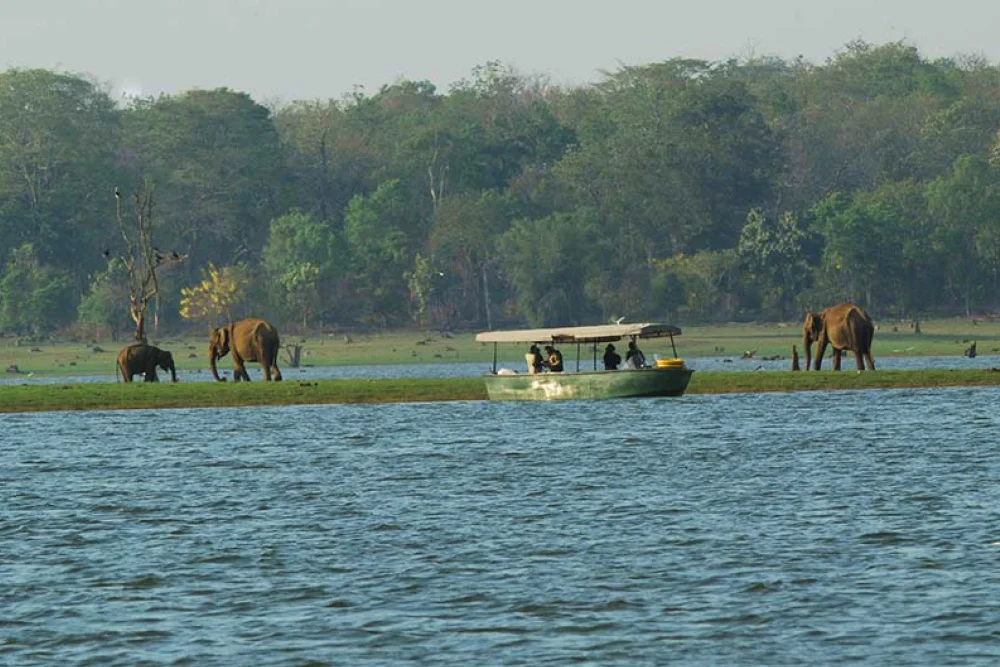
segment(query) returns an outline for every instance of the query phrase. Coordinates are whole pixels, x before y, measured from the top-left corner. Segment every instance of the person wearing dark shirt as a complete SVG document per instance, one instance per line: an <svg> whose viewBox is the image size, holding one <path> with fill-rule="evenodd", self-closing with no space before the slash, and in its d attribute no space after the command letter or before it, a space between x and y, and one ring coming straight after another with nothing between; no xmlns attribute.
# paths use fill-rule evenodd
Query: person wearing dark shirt
<svg viewBox="0 0 1000 667"><path fill-rule="evenodd" d="M529 367L529 373L538 373L542 372L544 365L544 361L540 350L536 344L532 344L527 355L527 360Z"/></svg>
<svg viewBox="0 0 1000 667"><path fill-rule="evenodd" d="M616 351L614 345L609 343L606 347L603 359L605 370L617 370L621 362L621 356Z"/></svg>
<svg viewBox="0 0 1000 667"><path fill-rule="evenodd" d="M545 365L549 370L551 372L563 372L563 358L561 352L552 346L546 346L545 349L548 356L547 360L545 361Z"/></svg>
<svg viewBox="0 0 1000 667"><path fill-rule="evenodd" d="M629 368L636 369L640 369L646 367L644 354L642 352L636 345L635 340L628 343L628 350L626 354L626 364Z"/></svg>

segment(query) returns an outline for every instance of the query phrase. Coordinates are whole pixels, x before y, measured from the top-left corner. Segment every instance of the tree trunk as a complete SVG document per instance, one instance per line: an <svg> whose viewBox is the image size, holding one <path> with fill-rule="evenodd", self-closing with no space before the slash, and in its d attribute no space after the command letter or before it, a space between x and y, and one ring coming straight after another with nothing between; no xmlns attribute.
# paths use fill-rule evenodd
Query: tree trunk
<svg viewBox="0 0 1000 667"><path fill-rule="evenodd" d="M487 330L492 330L491 312L487 269L485 263L482 268L484 303Z"/></svg>
<svg viewBox="0 0 1000 667"><path fill-rule="evenodd" d="M145 312L141 310L135 319L136 323L135 336L136 341L144 343L146 342L145 329L144 331L145 321Z"/></svg>
<svg viewBox="0 0 1000 667"><path fill-rule="evenodd" d="M300 366L302 346L298 344L285 345L285 348L288 358L288 366L295 368L301 367Z"/></svg>

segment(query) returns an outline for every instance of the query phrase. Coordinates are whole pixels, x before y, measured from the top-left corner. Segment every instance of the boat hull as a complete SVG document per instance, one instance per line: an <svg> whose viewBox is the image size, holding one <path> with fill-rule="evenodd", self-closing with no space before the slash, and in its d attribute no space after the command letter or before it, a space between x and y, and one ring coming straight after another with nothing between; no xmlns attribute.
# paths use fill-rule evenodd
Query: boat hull
<svg viewBox="0 0 1000 667"><path fill-rule="evenodd" d="M488 375L485 380L488 395L491 400L560 400L668 396L681 396L686 389L693 371L685 367L675 368L652 368L636 370L500 375Z"/></svg>

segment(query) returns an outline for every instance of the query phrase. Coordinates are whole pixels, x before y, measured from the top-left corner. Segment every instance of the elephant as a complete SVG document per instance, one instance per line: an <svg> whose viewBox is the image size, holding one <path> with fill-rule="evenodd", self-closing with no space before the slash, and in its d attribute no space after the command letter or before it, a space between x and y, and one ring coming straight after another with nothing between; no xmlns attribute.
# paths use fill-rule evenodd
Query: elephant
<svg viewBox="0 0 1000 667"><path fill-rule="evenodd" d="M209 345L209 356L211 371L216 381L226 381L218 373L216 361L232 351L234 366L234 381L246 380L251 381L244 365L246 361L257 361L262 365L265 381L282 381L282 376L277 364L280 342L278 333L274 326L260 318L247 318L225 326L211 329Z"/></svg>
<svg viewBox="0 0 1000 667"><path fill-rule="evenodd" d="M865 370L865 359L869 370L876 370L871 351L874 329L871 319L863 309L853 304L845 303L824 309L818 313L807 312L803 328L803 341L806 355L805 368L809 369L811 361L811 347L814 340L817 344L815 363L815 370L820 370L822 358L828 344L833 346L834 370L841 370L841 355L844 350L850 350L855 353L857 370Z"/></svg>
<svg viewBox="0 0 1000 667"><path fill-rule="evenodd" d="M178 381L173 358L171 352L143 343L135 343L121 350L117 359L118 370L123 381L130 384L136 374L144 374L144 382L159 382L156 371L158 365L162 370L170 372L172 382Z"/></svg>

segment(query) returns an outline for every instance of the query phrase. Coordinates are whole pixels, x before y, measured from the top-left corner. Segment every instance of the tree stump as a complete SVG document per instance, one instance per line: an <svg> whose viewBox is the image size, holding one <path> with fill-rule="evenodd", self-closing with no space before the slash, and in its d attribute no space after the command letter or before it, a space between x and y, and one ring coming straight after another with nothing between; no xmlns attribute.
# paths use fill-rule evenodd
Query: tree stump
<svg viewBox="0 0 1000 667"><path fill-rule="evenodd" d="M284 346L288 359L287 365L293 368L297 368L300 367L300 362L302 349L302 345L298 344L292 344Z"/></svg>

